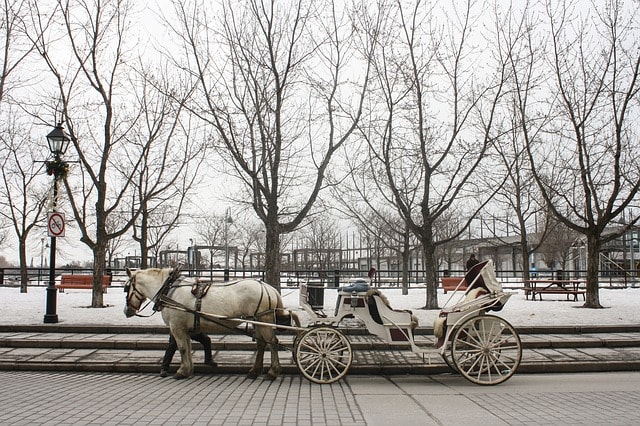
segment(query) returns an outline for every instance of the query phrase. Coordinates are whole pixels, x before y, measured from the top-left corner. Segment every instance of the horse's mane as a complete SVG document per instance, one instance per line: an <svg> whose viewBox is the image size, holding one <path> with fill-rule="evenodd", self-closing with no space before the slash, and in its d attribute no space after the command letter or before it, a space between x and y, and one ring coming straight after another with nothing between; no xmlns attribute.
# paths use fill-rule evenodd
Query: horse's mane
<svg viewBox="0 0 640 426"><path fill-rule="evenodd" d="M162 275L165 271L173 269L171 268L145 268L147 269L142 269L135 272L138 273L143 273L151 275Z"/></svg>

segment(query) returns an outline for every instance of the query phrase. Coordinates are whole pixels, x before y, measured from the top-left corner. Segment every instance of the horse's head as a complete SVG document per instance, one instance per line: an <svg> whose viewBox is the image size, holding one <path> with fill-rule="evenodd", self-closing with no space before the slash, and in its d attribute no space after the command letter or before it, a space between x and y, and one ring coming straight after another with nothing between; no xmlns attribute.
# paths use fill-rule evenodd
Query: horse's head
<svg viewBox="0 0 640 426"><path fill-rule="evenodd" d="M128 279L124 287L126 295L126 303L124 311L125 315L129 317L136 315L141 308L142 303L147 299L157 303L157 298L161 289L163 288L163 283L170 283L167 277L173 273L174 269L168 268L160 269L156 268L152 268L141 270L132 271L127 268Z"/></svg>
<svg viewBox="0 0 640 426"><path fill-rule="evenodd" d="M137 274L141 271L132 271L127 268L126 271L129 278L128 279L124 287L124 291L126 294L126 302L124 310L125 317L130 317L135 315L138 311L142 303L147 297L142 293L138 287L137 282Z"/></svg>

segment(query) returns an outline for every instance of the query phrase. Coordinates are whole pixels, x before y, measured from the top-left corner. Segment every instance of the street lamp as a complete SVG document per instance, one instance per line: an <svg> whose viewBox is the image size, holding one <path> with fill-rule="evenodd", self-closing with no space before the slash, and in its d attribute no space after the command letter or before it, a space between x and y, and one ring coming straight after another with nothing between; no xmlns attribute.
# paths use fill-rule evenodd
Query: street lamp
<svg viewBox="0 0 640 426"><path fill-rule="evenodd" d="M635 247L638 242L638 241L634 236L634 232L632 230L631 236L630 243L631 249L630 256L630 260L631 282L631 286L636 288L636 284L635 275L638 272L634 269L636 268L635 261L634 253L635 251Z"/></svg>
<svg viewBox="0 0 640 426"><path fill-rule="evenodd" d="M41 237L41 243L40 260L40 269L44 268L43 267L44 259L43 261L44 255L43 256L44 251L44 244L45 238L43 237Z"/></svg>
<svg viewBox="0 0 640 426"><path fill-rule="evenodd" d="M230 210L228 207L225 214L224 225L225 251L225 264L224 277L224 281L229 281L229 253L228 234L228 230L229 226L234 222L230 215Z"/></svg>
<svg viewBox="0 0 640 426"><path fill-rule="evenodd" d="M48 176L54 176L52 204L52 212L55 213L57 204L57 188L58 180L66 178L68 170L68 163L62 160L61 156L65 154L71 140L64 130L61 121L47 136L48 145L51 153L53 154L53 160L46 162L46 171ZM50 248L49 282L46 291L46 310L44 318L44 323L58 323L58 317L56 312L57 296L57 290L55 287L56 232L52 232L51 219L49 219L48 228L51 239ZM62 223L62 231L64 228L64 223Z"/></svg>

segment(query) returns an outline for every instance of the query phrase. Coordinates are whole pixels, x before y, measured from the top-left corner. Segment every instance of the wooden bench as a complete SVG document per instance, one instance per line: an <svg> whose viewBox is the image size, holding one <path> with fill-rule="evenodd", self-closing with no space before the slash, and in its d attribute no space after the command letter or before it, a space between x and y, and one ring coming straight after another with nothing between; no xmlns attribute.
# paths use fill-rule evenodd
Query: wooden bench
<svg viewBox="0 0 640 426"><path fill-rule="evenodd" d="M441 285L443 289L445 294L449 291L454 291L460 282L460 281L465 279L462 277L441 277ZM465 291L467 288L467 283L463 281L463 284L457 290Z"/></svg>
<svg viewBox="0 0 640 426"><path fill-rule="evenodd" d="M55 287L60 290L61 293L63 293L65 289L92 289L93 283L93 276L85 274L64 274L61 276L61 280L60 284L56 284ZM111 285L111 277L107 275L104 275L102 281L103 292L107 292L107 287Z"/></svg>

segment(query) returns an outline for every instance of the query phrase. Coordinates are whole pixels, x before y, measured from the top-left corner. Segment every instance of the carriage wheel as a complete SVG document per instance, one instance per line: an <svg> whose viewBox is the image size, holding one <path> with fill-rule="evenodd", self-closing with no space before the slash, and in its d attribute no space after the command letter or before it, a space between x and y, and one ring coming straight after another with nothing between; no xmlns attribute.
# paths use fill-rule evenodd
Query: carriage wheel
<svg viewBox="0 0 640 426"><path fill-rule="evenodd" d="M451 356L458 372L473 383L484 385L494 385L504 382L514 374L520 364L522 351L520 338L514 328L506 321L499 317L492 315L483 315L473 317L465 321L455 332L451 345Z"/></svg>
<svg viewBox="0 0 640 426"><path fill-rule="evenodd" d="M309 380L316 383L327 384L338 381L347 373L352 361L352 351L350 343L346 337L339 331L329 327L321 327L308 330L300 336L294 348L294 359L302 375Z"/></svg>
<svg viewBox="0 0 640 426"><path fill-rule="evenodd" d="M450 369L457 373L458 373L457 367L453 361L451 357L451 352L450 348L446 348L441 354L442 357L445 362ZM447 344L449 343L445 343L445 345Z"/></svg>

